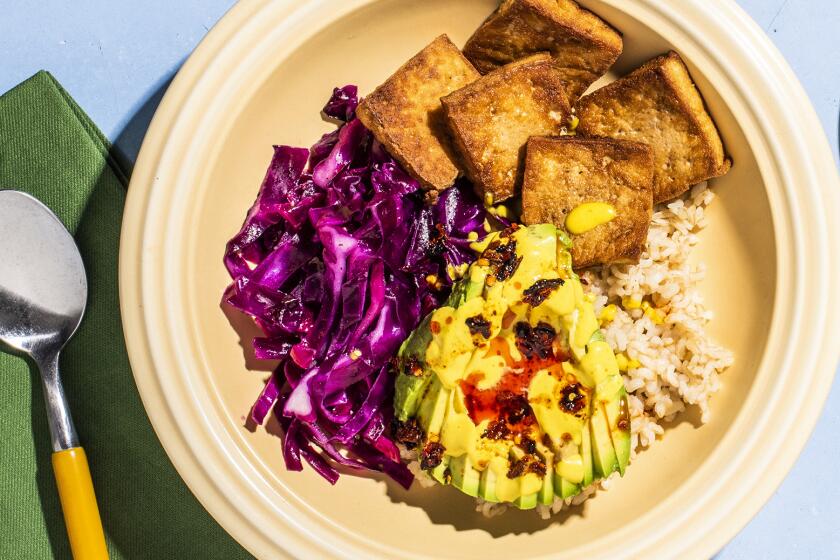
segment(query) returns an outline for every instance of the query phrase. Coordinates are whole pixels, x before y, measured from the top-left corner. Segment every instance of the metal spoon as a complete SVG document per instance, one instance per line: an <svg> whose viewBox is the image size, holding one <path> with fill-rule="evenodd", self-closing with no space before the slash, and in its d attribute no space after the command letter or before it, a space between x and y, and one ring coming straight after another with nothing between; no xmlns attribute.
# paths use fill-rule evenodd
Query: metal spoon
<svg viewBox="0 0 840 560"><path fill-rule="evenodd" d="M59 220L46 206L27 194L15 191L0 191L0 341L13 350L28 356L37 364L41 374L47 408L53 453L52 462L72 552L75 560L109 558L86 456L79 443L59 375L58 364L59 353L78 328L86 306L87 284L83 262L72 237Z"/></svg>

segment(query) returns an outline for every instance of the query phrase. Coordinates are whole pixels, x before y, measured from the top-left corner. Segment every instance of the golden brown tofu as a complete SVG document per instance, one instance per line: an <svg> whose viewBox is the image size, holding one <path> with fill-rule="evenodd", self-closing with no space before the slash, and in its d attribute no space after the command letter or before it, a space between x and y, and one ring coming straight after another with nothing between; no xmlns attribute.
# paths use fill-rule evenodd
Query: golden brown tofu
<svg viewBox="0 0 840 560"><path fill-rule="evenodd" d="M585 203L606 203L615 210L615 218L577 235L571 234L573 245L571 251L574 268L581 269L596 265L616 263L636 263L643 252L652 215L653 154L650 147L642 143L607 139L587 139L576 137L546 138L535 137L528 142L522 197L523 212L522 219L525 224L551 223L566 229L568 214Z"/></svg>
<svg viewBox="0 0 840 560"><path fill-rule="evenodd" d="M554 56L561 73L568 97L573 101L582 95L587 88L607 71L621 54L623 47L622 37L616 30L593 13L582 8L572 0L505 0L497 11L490 16L466 43L464 50L465 55L482 74L519 59L540 52L549 52Z"/></svg>
<svg viewBox="0 0 840 560"><path fill-rule="evenodd" d="M570 114L570 108L563 88L560 74L549 55L541 54L520 60L498 69L442 99L446 119L466 170L477 191L484 198L498 203L515 195L521 182L525 146L529 137L537 135L557 135L565 132Z"/></svg>
<svg viewBox="0 0 840 560"><path fill-rule="evenodd" d="M680 195L696 183L725 174L731 166L716 126L705 109L703 100L678 53L671 53L655 58L630 74L580 99L575 107L580 121L577 130L579 134L637 141L649 144L653 150L655 163L654 184L654 203L664 202Z"/></svg>
<svg viewBox="0 0 840 560"><path fill-rule="evenodd" d="M372 93L362 100L356 114L363 123L408 172L426 188L443 189L453 184L459 173L442 113L440 98L476 80L479 74L446 35L441 35L406 63Z"/></svg>

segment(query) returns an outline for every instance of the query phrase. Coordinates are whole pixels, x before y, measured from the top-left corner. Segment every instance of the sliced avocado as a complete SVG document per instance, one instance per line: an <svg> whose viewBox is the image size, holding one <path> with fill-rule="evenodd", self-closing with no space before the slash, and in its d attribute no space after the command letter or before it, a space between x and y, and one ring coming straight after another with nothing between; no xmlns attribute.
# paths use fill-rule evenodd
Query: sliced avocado
<svg viewBox="0 0 840 560"><path fill-rule="evenodd" d="M553 466L547 464L547 469L545 477L543 479L543 485L539 493L538 499L540 504L547 505L552 505L555 499L554 480L554 475Z"/></svg>
<svg viewBox="0 0 840 560"><path fill-rule="evenodd" d="M571 237L562 229L558 229L557 234L558 244L565 249L571 249L573 244Z"/></svg>
<svg viewBox="0 0 840 560"><path fill-rule="evenodd" d="M591 336L588 345L597 342L606 342L606 338L602 330L598 328Z"/></svg>
<svg viewBox="0 0 840 560"><path fill-rule="evenodd" d="M623 477L630 458L631 445L630 426L630 418L626 389L622 386L612 399L605 402L605 408L611 435L613 445L617 458L619 472Z"/></svg>
<svg viewBox="0 0 840 560"><path fill-rule="evenodd" d="M553 465L547 462L546 474L543 479L543 484L538 497L540 503L544 505L549 505L553 504L555 496L554 483L554 474Z"/></svg>
<svg viewBox="0 0 840 560"><path fill-rule="evenodd" d="M527 226L528 234L534 237L551 240L556 244L558 231L556 226L554 224L546 223L531 225Z"/></svg>
<svg viewBox="0 0 840 560"><path fill-rule="evenodd" d="M512 480L518 484L518 488L519 496L513 500L513 504L520 509L533 509L536 505L544 485L544 480L540 478L537 474L528 472ZM522 459L526 457L526 452L517 446L513 446L510 451L511 455L514 459Z"/></svg>
<svg viewBox="0 0 840 560"><path fill-rule="evenodd" d="M497 496L511 502L519 509L533 509L537 505L539 493L542 487L543 482L539 475L529 472L513 479L505 478L505 480L508 484L508 491L514 491L514 496L503 496L501 492L497 488Z"/></svg>
<svg viewBox="0 0 840 560"><path fill-rule="evenodd" d="M427 347L432 336L429 327L430 313L403 343L400 348L397 363L397 375L395 385L394 408L397 419L403 422L415 415L420 400L424 394L429 381L433 376L433 372L422 367L422 362Z"/></svg>
<svg viewBox="0 0 840 560"><path fill-rule="evenodd" d="M580 492L580 486L569 481L564 478L555 470L553 476L553 481L556 495L564 499L568 498L575 495Z"/></svg>
<svg viewBox="0 0 840 560"><path fill-rule="evenodd" d="M572 483L568 481L564 478L560 478L560 490L559 495L564 499L572 497L578 494L581 490L581 486L577 484Z"/></svg>
<svg viewBox="0 0 840 560"><path fill-rule="evenodd" d="M484 284L488 271L486 267L481 267L476 265L471 267L464 279L455 283L449 296L442 306L457 308L465 302L482 294Z"/></svg>
<svg viewBox="0 0 840 560"><path fill-rule="evenodd" d="M534 492L536 493L532 493L518 497L513 503L518 509L524 510L531 509L535 508L538 502L539 496L539 492Z"/></svg>
<svg viewBox="0 0 840 560"><path fill-rule="evenodd" d="M586 352L592 338L600 331L598 321L591 306L587 304L585 307L578 306L578 314L574 326L574 330L570 329L570 345L573 352L579 360Z"/></svg>
<svg viewBox="0 0 840 560"><path fill-rule="evenodd" d="M579 375L578 379L587 386L596 388L596 392L604 399L611 398L619 389L623 383L614 354L610 346L606 342L598 340L590 340L586 348L586 352L579 361L578 368Z"/></svg>
<svg viewBox="0 0 840 560"><path fill-rule="evenodd" d="M462 281L453 284L450 294L441 307L447 307L458 308L466 299L466 291L467 283Z"/></svg>
<svg viewBox="0 0 840 560"><path fill-rule="evenodd" d="M433 375L412 376L408 374L398 373L395 389L394 404L395 415L399 421L405 421L412 417L416 414L419 400L421 399Z"/></svg>
<svg viewBox="0 0 840 560"><path fill-rule="evenodd" d="M505 466L505 470L496 469L497 477L495 483L495 494L497 499L501 502L508 502L512 503L523 494L523 477L519 477L511 478L506 471L507 467ZM536 488L525 493L535 493Z"/></svg>
<svg viewBox="0 0 840 560"><path fill-rule="evenodd" d="M574 484L579 484L583 481L585 474L583 464L583 460L580 454L575 453L558 461L555 465L555 470L560 477Z"/></svg>
<svg viewBox="0 0 840 560"><path fill-rule="evenodd" d="M614 355L609 345L597 336L591 335L586 354L580 360L579 369L584 375L580 376L588 384L594 384L594 393L591 400L590 437L595 478L606 477L616 470L623 471L629 460L629 430L619 430L619 424L629 428L629 416L622 416L621 403L624 402L626 412L626 393ZM619 443L620 448L614 446L615 441Z"/></svg>
<svg viewBox="0 0 840 560"><path fill-rule="evenodd" d="M531 266L537 266L541 268L545 271L557 271L557 228L552 224L538 224L527 227L527 236L523 235L519 236L523 244L522 250L516 252L525 255L525 258L531 257L534 264Z"/></svg>
<svg viewBox="0 0 840 560"><path fill-rule="evenodd" d="M617 470L623 475L630 458L630 423L626 391L612 351L605 342L594 342L589 346L589 351L583 361L590 362L590 370L596 383L592 404L591 431L594 463L596 472L605 477Z"/></svg>
<svg viewBox="0 0 840 560"><path fill-rule="evenodd" d="M596 395L593 399L592 404L592 414L590 420L590 431L594 471L596 478L605 478L618 469L618 463L617 456L614 449L607 417L604 408L604 404L600 397Z"/></svg>
<svg viewBox="0 0 840 560"><path fill-rule="evenodd" d="M423 398L417 412L417 418L427 437L431 434L439 434L445 418L448 406L450 390L445 388L436 377L430 382L428 392Z"/></svg>
<svg viewBox="0 0 840 560"><path fill-rule="evenodd" d="M450 404L440 431L440 442L445 448L450 455L456 457L469 452L471 447L475 445L475 441L480 433L472 421L467 413L462 413L457 410Z"/></svg>
<svg viewBox="0 0 840 560"><path fill-rule="evenodd" d="M487 267L479 266L476 265L470 268L469 275L466 282L464 284L464 290L463 297L465 301L482 295L485 283L488 273Z"/></svg>
<svg viewBox="0 0 840 560"><path fill-rule="evenodd" d="M430 328L431 312L421 322L418 326L401 345L398 354L400 359L414 358L422 361L427 346L432 337Z"/></svg>
<svg viewBox="0 0 840 560"><path fill-rule="evenodd" d="M469 455L466 453L460 456L452 458L449 463L449 467L451 472L451 484L466 494L474 497L478 496L481 474L473 465Z"/></svg>
<svg viewBox="0 0 840 560"><path fill-rule="evenodd" d="M583 459L584 474L582 483L583 487L589 486L594 481L593 466L593 460L590 428L588 424L587 425L582 432L582 439L580 447L580 453Z"/></svg>
<svg viewBox="0 0 840 560"><path fill-rule="evenodd" d="M538 498L539 502L544 505L552 505L555 497L554 484L554 477L553 454L548 449L541 445L538 448L538 452L542 456L546 466L546 473L543 479Z"/></svg>
<svg viewBox="0 0 840 560"><path fill-rule="evenodd" d="M433 478L442 484L445 485L449 484L451 479L449 466L450 458L445 455L439 465L428 471Z"/></svg>
<svg viewBox="0 0 840 560"><path fill-rule="evenodd" d="M496 495L496 484L497 476L493 469L488 466L481 474L479 489L479 496L486 501L499 503L499 500Z"/></svg>

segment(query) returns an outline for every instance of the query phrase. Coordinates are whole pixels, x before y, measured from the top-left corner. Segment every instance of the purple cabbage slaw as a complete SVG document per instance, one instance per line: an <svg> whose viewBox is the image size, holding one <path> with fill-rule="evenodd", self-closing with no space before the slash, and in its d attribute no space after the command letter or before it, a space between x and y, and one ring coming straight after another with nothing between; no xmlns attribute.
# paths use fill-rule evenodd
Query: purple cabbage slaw
<svg viewBox="0 0 840 560"><path fill-rule="evenodd" d="M337 464L350 469L382 471L408 489L413 479L390 436L394 374L391 363L400 345L425 315L444 301L454 281L446 271L475 260L469 236L483 238L486 212L466 181L441 192L435 203L426 203L419 183L408 175L354 115L358 102L356 86L337 87L322 112L340 125L309 149L277 146L256 200L238 234L227 245L224 262L233 280L222 301L253 317L265 335L253 340L256 358L280 362L251 409L251 421L261 425L273 409L284 430L283 453L288 470L302 470L301 458L332 484L338 479Z"/></svg>

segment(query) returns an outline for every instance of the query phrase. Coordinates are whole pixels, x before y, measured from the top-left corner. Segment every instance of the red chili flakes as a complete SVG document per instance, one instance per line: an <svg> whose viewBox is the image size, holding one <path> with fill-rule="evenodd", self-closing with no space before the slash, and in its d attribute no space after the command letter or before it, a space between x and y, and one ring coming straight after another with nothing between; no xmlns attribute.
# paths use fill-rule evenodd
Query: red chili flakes
<svg viewBox="0 0 840 560"><path fill-rule="evenodd" d="M424 435L421 427L416 419L413 418L403 422L394 419L393 428L393 436L396 441L405 445L407 449L412 449L422 443Z"/></svg>
<svg viewBox="0 0 840 560"><path fill-rule="evenodd" d="M432 321L430 324L430 329L433 334L439 334L441 330L441 328L440 324L436 321Z"/></svg>
<svg viewBox="0 0 840 560"><path fill-rule="evenodd" d="M536 453L537 448L534 440L527 436L522 436L518 446L522 447L527 453L532 454Z"/></svg>
<svg viewBox="0 0 840 560"><path fill-rule="evenodd" d="M559 404L562 409L569 413L576 414L582 410L586 404L586 397L582 390L581 386L577 384L571 384L563 388Z"/></svg>
<svg viewBox="0 0 840 560"><path fill-rule="evenodd" d="M545 477L547 469L545 462L541 460L532 461L529 466L529 471L541 477Z"/></svg>
<svg viewBox="0 0 840 560"><path fill-rule="evenodd" d="M553 343L556 336L556 332L552 326L541 321L535 328L526 322L518 322L514 327L514 332L516 339L516 345L519 350L527 359L531 359L536 356L542 359L547 359L553 355Z"/></svg>
<svg viewBox="0 0 840 560"><path fill-rule="evenodd" d="M476 315L465 320L465 323L472 335L480 334L486 339L490 339L490 322L481 315Z"/></svg>
<svg viewBox="0 0 840 560"><path fill-rule="evenodd" d="M403 365L401 369L402 373L410 376L419 377L423 375L423 370L419 361L416 357L409 357L403 361Z"/></svg>
<svg viewBox="0 0 840 560"><path fill-rule="evenodd" d="M444 446L438 442L429 442L422 451L420 465L422 470L426 470L433 469L441 464L445 450Z"/></svg>
<svg viewBox="0 0 840 560"><path fill-rule="evenodd" d="M514 461L510 463L509 468L507 473L507 477L511 479L516 478L524 473L527 465L523 459L519 459Z"/></svg>
<svg viewBox="0 0 840 560"><path fill-rule="evenodd" d="M509 423L514 425L520 423L524 419L531 414L532 410L527 398L521 394L515 394L510 391L499 391L496 396L496 400L500 413Z"/></svg>
<svg viewBox="0 0 840 560"><path fill-rule="evenodd" d="M535 454L528 454L520 459L511 461L507 474L508 478L513 479L528 473L534 473L541 477L546 475L547 468L544 460Z"/></svg>
<svg viewBox="0 0 840 560"><path fill-rule="evenodd" d="M500 233L500 238L508 238L520 228L520 225L516 223L511 223L511 225L509 226Z"/></svg>
<svg viewBox="0 0 840 560"><path fill-rule="evenodd" d="M533 307L540 305L552 292L565 283L563 279L558 278L556 279L544 279L538 280L530 287L523 292L523 301Z"/></svg>
<svg viewBox="0 0 840 560"><path fill-rule="evenodd" d="M481 437L493 440L500 440L505 439L510 435L510 431L507 426L506 422L503 420L497 420L490 423L487 428L483 433Z"/></svg>
<svg viewBox="0 0 840 560"><path fill-rule="evenodd" d="M446 250L447 234L442 224L435 224L435 232L429 237L429 244L425 252L431 257L434 258L440 257Z"/></svg>
<svg viewBox="0 0 840 560"><path fill-rule="evenodd" d="M490 265L493 269L493 275L497 281L504 281L512 277L522 261L522 257L516 255L516 239L509 239L504 245L498 241L491 243L482 255L482 258L487 260Z"/></svg>

